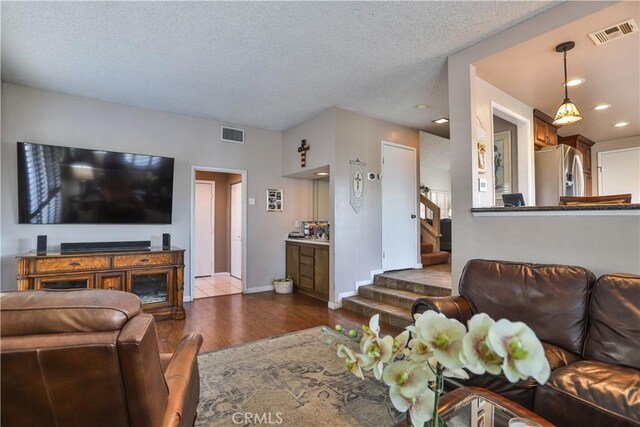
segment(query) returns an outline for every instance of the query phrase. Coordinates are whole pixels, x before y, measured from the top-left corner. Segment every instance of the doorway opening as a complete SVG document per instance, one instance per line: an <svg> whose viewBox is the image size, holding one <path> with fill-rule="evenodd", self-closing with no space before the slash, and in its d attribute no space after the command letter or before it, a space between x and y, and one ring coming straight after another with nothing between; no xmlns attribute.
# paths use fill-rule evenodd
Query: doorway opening
<svg viewBox="0 0 640 427"><path fill-rule="evenodd" d="M215 297L242 293L244 288L243 281L244 261L244 214L245 172L241 171L200 167L192 167L192 189L193 193L191 239L191 291L192 299Z"/></svg>

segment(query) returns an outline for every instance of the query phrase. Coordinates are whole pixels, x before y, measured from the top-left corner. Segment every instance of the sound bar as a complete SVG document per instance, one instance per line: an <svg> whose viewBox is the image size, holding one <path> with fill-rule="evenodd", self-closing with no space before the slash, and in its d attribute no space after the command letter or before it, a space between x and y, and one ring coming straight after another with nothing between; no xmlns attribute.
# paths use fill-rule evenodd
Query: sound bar
<svg viewBox="0 0 640 427"><path fill-rule="evenodd" d="M73 243L61 243L61 248L60 246L61 253L82 252L102 252L116 250L134 251L135 250L150 250L151 245L151 241L121 241L119 242L95 242Z"/></svg>

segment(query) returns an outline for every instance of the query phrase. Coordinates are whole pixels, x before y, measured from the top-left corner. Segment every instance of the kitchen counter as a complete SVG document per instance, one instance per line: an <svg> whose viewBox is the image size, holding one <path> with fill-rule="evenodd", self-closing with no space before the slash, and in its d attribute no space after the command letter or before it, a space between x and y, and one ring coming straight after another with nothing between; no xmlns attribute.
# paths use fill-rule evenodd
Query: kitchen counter
<svg viewBox="0 0 640 427"><path fill-rule="evenodd" d="M303 238L288 238L284 240L288 242L301 243L306 243L320 245L329 246L330 244L330 240L325 239Z"/></svg>
<svg viewBox="0 0 640 427"><path fill-rule="evenodd" d="M585 205L542 206L503 207L495 207L473 208L470 210L474 216L500 216L509 215L507 216L528 215L589 215L636 215L640 214L640 204L616 204L607 205L603 204Z"/></svg>

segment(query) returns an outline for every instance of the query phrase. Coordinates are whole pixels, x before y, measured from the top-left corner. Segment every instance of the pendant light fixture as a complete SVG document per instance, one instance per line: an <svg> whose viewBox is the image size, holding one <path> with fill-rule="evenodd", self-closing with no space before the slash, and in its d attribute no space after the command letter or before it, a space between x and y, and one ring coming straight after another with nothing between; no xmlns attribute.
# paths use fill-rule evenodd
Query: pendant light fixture
<svg viewBox="0 0 640 427"><path fill-rule="evenodd" d="M567 51L572 50L576 44L572 41L568 41L556 46L556 52L563 52L564 64L564 79L565 99L558 109L553 124L557 126L562 126L575 123L583 119L581 114L575 104L568 98L567 73Z"/></svg>

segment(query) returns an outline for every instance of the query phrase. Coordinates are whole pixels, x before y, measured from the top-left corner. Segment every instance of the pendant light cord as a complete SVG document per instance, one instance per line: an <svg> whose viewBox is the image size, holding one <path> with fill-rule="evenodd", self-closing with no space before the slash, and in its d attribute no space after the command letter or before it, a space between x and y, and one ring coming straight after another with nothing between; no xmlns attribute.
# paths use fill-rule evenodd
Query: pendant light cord
<svg viewBox="0 0 640 427"><path fill-rule="evenodd" d="M563 56L564 58L564 79L565 85L564 83L565 89L565 100L568 99L568 94L567 75L567 62L566 60L567 56L567 52L565 48Z"/></svg>

